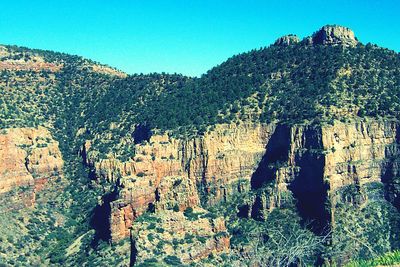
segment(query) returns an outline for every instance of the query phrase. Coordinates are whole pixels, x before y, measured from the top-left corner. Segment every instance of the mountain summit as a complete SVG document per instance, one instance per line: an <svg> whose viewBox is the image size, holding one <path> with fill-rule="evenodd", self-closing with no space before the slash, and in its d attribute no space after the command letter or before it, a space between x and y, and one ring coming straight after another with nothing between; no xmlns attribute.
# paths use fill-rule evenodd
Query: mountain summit
<svg viewBox="0 0 400 267"><path fill-rule="evenodd" d="M312 44L332 45L336 45L353 46L357 45L358 41L353 31L349 28L343 26L331 25L326 25L320 29L320 30L313 34L311 38Z"/></svg>

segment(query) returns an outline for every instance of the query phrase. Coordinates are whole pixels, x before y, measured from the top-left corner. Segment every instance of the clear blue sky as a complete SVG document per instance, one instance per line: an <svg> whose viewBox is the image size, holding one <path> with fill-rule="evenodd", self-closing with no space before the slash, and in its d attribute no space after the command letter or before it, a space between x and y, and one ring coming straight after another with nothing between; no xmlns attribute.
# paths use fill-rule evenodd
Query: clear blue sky
<svg viewBox="0 0 400 267"><path fill-rule="evenodd" d="M302 37L309 35L325 24L338 24L351 27L362 42L371 42L400 52L400 0L349 0L345 1L265 0L228 0L152 0L137 1L133 0L96 0L64 0L30 1L9 0L0 2L0 43L52 50L76 54L116 67L128 73L175 72L190 75L199 75L235 54L271 44L278 37L292 32Z"/></svg>

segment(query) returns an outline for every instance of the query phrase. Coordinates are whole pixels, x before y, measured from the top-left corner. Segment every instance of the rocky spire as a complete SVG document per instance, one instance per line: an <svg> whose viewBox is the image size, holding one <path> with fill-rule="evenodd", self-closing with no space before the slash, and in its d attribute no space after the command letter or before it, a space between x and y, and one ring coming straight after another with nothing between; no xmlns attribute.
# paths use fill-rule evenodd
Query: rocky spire
<svg viewBox="0 0 400 267"><path fill-rule="evenodd" d="M334 25L326 25L319 30L310 37L306 38L305 42L308 44L337 45L353 46L357 45L358 41L355 36L353 31L346 27Z"/></svg>

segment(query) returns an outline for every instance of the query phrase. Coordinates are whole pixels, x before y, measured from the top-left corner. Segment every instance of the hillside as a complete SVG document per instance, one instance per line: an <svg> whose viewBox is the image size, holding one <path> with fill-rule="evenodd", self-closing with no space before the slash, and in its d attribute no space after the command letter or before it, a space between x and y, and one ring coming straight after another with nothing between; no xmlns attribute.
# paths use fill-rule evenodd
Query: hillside
<svg viewBox="0 0 400 267"><path fill-rule="evenodd" d="M125 266L154 266L175 265L230 266L234 265L277 266L330 263L343 264L354 259L368 259L400 248L400 202L399 169L400 55L391 50L359 42L352 31L346 27L328 25L302 40L294 35L283 36L270 46L233 56L198 78L163 73L127 75L111 67L76 56L12 46L0 46L0 156L1 224L0 262L8 265Z"/></svg>
<svg viewBox="0 0 400 267"><path fill-rule="evenodd" d="M99 101L95 108L86 113L91 115L87 120L92 126L101 121L103 127L101 140L104 140L104 130L114 124L119 126L114 128L112 135L125 136L126 132L118 130L137 124L162 131L169 131L178 135L202 134L213 125L234 122L259 122L263 123L278 122L291 124L304 122L327 123L337 120L345 121L352 118L375 117L396 117L400 109L398 105L400 60L398 53L369 44L354 43L349 47L338 45L308 44L304 41L286 45L277 43L268 47L235 56L196 79L189 79L179 76L171 77L172 81L156 75L151 78L169 82L168 87L153 95L135 87L144 86L145 82L133 76L116 85ZM114 98L118 100L118 107L104 110L101 106L110 105ZM147 94L145 98L137 94Z"/></svg>

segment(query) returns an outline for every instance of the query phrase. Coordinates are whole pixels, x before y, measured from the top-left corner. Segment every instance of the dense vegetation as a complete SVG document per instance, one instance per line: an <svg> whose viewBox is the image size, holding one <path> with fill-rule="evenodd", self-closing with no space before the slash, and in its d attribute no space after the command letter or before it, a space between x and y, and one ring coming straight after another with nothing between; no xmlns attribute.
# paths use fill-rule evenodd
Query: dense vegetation
<svg viewBox="0 0 400 267"><path fill-rule="evenodd" d="M145 125L149 128L164 131L169 131L176 135L201 134L208 130L213 124L248 121L295 123L307 121L318 123L331 123L335 119L346 120L357 117L397 116L400 110L400 62L399 55L394 52L371 45L359 45L354 48L344 48L340 46L316 46L310 47L299 44L294 46L284 47L272 46L233 57L200 78L190 79L177 75L163 75L133 76L115 83L100 99L97 105L87 105L89 117L85 118L91 130L101 127L101 140L107 140L106 136L110 136L107 147L112 150L113 144L130 137L135 125Z"/></svg>
<svg viewBox="0 0 400 267"><path fill-rule="evenodd" d="M347 264L346 263L346 267L365 267L386 266L395 266L399 264L400 262L400 251L396 251L392 252L386 253L385 254L376 258L369 260L363 260L353 261Z"/></svg>
<svg viewBox="0 0 400 267"><path fill-rule="evenodd" d="M104 157L108 152L122 149L137 125L142 125L149 129L165 131L180 135L202 134L215 124L245 121L250 121L294 123L308 121L316 123L328 123L336 119L345 120L356 117L398 116L400 109L400 58L398 53L369 44L351 47L314 45L310 47L300 43L289 46L272 46L234 56L199 78L190 78L175 74L171 75L165 74L133 75L125 78L93 71L93 63L78 57L57 53L8 47L11 55L24 58L29 62L36 54L49 62L65 66L58 72L23 70L3 70L0 89L2 94L0 120L2 127L8 127L54 123L57 129L59 123L67 122L70 129L85 128L83 139L94 139L94 144ZM126 151L120 155L125 159L130 154Z"/></svg>

